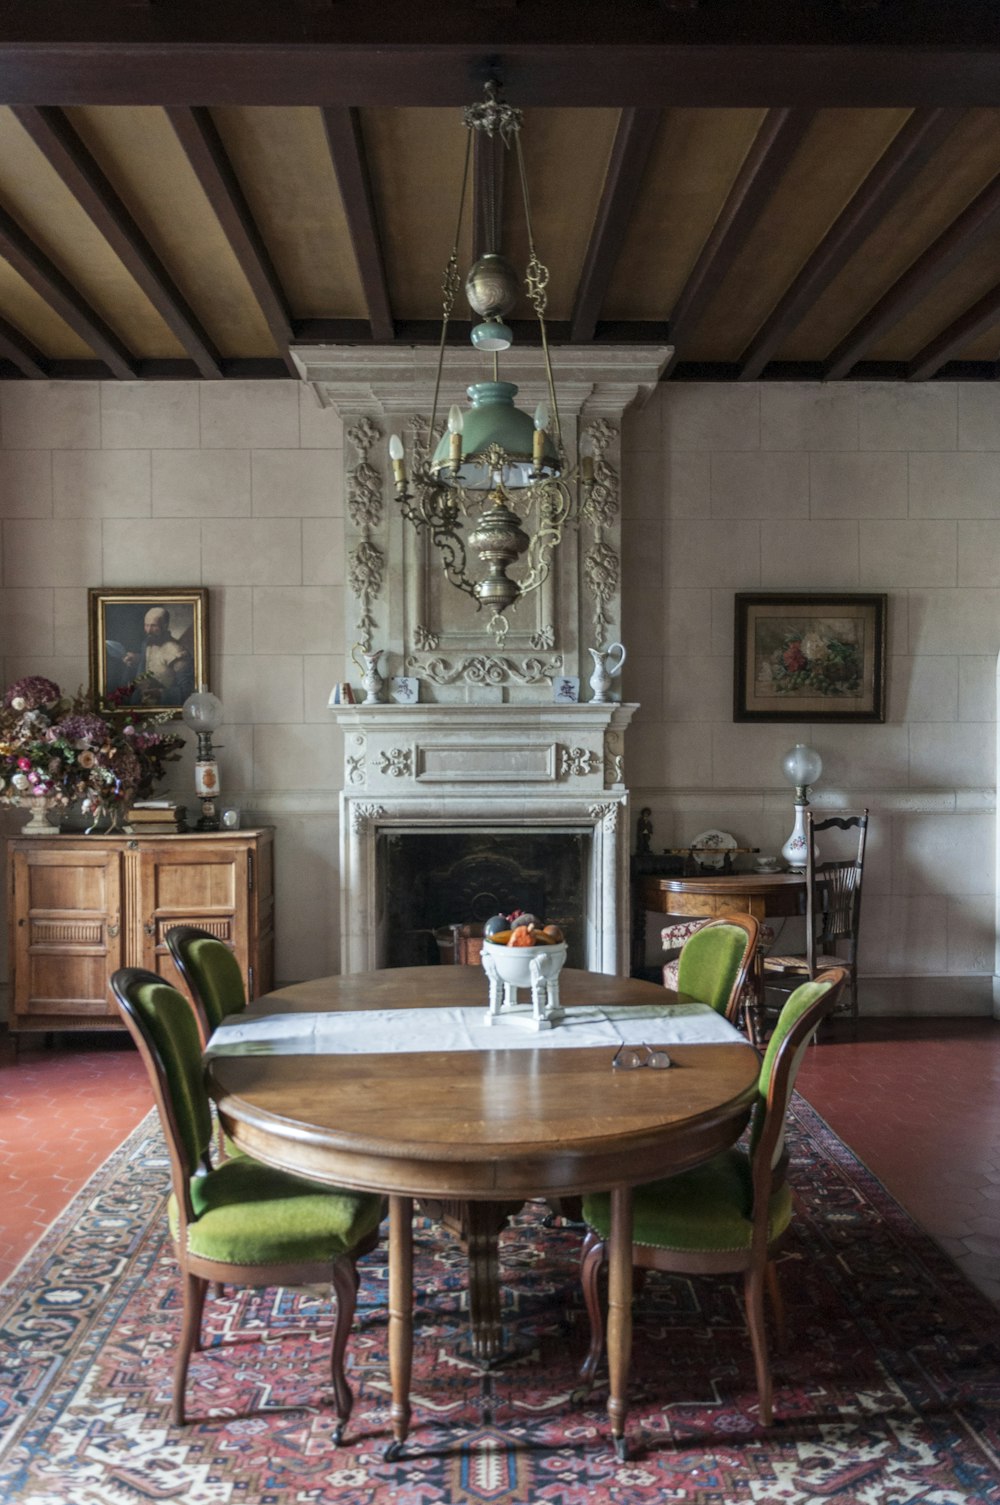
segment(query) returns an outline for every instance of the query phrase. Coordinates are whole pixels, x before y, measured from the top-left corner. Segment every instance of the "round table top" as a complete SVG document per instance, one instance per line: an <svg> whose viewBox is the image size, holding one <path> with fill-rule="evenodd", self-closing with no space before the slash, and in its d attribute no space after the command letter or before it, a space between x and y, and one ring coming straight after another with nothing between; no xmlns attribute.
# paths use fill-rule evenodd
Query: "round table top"
<svg viewBox="0 0 1000 1505"><path fill-rule="evenodd" d="M668 876L654 875L649 879L668 892L723 895L766 895L783 889L805 887L805 872L782 871L769 873L755 872L724 874L700 874L689 876Z"/></svg>
<svg viewBox="0 0 1000 1505"><path fill-rule="evenodd" d="M416 1031L413 1052L382 1054L258 1054L210 1058L207 1079L225 1128L238 1145L267 1163L334 1184L401 1195L491 1200L522 1196L569 1195L646 1181L694 1165L731 1144L743 1128L755 1097L760 1058L747 1042L671 1046L671 1069L612 1070L610 1048L421 1052ZM485 978L477 967L444 966L396 969L320 979L277 991L253 1002L249 1015L340 1009L436 1007L486 1002ZM664 1002L664 989L648 983L564 968L560 981L562 1005Z"/></svg>

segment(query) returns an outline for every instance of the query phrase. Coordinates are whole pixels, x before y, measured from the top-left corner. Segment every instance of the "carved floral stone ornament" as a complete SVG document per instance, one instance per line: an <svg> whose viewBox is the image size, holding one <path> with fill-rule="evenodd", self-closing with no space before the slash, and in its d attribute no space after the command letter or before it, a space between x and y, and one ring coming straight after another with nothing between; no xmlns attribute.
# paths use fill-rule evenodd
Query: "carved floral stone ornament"
<svg viewBox="0 0 1000 1505"><path fill-rule="evenodd" d="M458 222L443 284L442 330L431 413L423 435L411 430L409 467L403 438L394 432L389 442L397 498L403 518L438 550L446 580L490 612L489 631L501 647L509 626L503 614L546 581L566 526L589 520L594 484L594 439L585 434L575 466L565 450L545 324L549 271L536 255L521 142L522 114L500 100L496 83L489 82L484 103L471 106L463 113L468 136ZM446 432L435 446L447 327L460 286L458 252L472 156L471 144L476 132L497 139L516 157L529 251L523 284L538 321L548 397L537 405L533 417L515 406L517 386L500 378L498 356L513 344L513 334L504 319L514 307L519 293L519 274L500 251L499 213L491 214L493 245L470 269L464 284L469 304L482 321L474 326L470 338L475 349L493 356L493 379L473 383L467 390L472 408L465 412L455 403L449 409ZM607 515L607 486L602 484L599 530Z"/></svg>

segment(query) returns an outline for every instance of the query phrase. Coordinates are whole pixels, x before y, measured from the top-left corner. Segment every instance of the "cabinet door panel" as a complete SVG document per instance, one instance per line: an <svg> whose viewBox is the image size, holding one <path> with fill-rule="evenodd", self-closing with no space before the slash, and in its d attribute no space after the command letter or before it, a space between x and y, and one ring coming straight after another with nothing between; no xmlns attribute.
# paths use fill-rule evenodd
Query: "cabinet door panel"
<svg viewBox="0 0 1000 1505"><path fill-rule="evenodd" d="M182 854L166 846L151 845L140 853L138 882L141 917L141 964L173 980L177 976L165 944L165 933L176 924L191 924L201 927L232 946L245 976L249 950L248 899L248 847L229 841L188 847Z"/></svg>
<svg viewBox="0 0 1000 1505"><path fill-rule="evenodd" d="M108 991L107 979L122 961L121 908L121 865L118 851L94 846L79 849L62 847L13 851L13 904L14 1016L54 1015L113 1016L116 1011Z"/></svg>

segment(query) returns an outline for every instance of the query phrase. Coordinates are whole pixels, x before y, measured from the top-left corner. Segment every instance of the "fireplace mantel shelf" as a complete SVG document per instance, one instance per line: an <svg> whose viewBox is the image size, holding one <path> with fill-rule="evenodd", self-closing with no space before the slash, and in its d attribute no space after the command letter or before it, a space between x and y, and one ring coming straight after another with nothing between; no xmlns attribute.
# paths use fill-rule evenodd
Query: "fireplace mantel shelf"
<svg viewBox="0 0 1000 1505"><path fill-rule="evenodd" d="M638 707L637 702L590 702L580 703L520 704L428 704L404 705L392 703L331 706L332 715L344 729L408 732L417 738L429 730L468 728L478 732L488 728L508 730L528 727L555 733L562 729L576 731L626 728Z"/></svg>

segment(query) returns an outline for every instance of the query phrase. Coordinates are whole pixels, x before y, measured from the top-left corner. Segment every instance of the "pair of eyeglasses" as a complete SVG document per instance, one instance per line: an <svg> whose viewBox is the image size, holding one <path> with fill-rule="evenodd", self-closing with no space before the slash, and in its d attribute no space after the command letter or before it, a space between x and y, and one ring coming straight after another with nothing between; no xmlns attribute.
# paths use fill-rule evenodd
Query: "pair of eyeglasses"
<svg viewBox="0 0 1000 1505"><path fill-rule="evenodd" d="M647 1067L654 1069L665 1069L671 1067L672 1061L665 1049L652 1047L644 1043L640 1046L629 1046L622 1042L612 1059L612 1067L621 1070L631 1070Z"/></svg>

